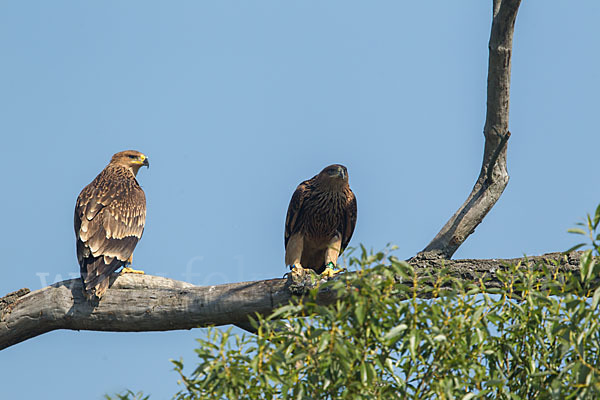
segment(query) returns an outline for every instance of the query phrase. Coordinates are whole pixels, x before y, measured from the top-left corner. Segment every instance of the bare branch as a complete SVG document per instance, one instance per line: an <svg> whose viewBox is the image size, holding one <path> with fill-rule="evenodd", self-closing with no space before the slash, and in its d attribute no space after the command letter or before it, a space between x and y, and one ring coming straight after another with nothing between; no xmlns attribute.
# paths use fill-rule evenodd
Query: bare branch
<svg viewBox="0 0 600 400"><path fill-rule="evenodd" d="M98 304L90 304L83 296L80 279L67 280L30 293L23 289L0 300L0 350L50 331L60 329L128 332L181 330L214 325L234 324L252 332L252 327L248 322L248 317L260 314L267 315L279 306L297 298L287 279L276 279L201 287L182 282L154 276L132 274L114 275L112 285ZM485 276L487 287L501 287L501 283L496 279L496 272L505 268L506 264L525 262L525 259L493 260L433 260L416 257L410 261L419 276L426 276L433 271L439 271L443 265L451 276L466 282L477 282ZM562 270L574 271L578 269L580 253L573 253L565 257L560 252L526 259L531 263L553 260L560 260ZM331 291L321 290L317 301L322 304L328 304L336 299ZM429 280L424 278L423 285L427 285ZM10 301L3 300L10 296Z"/></svg>
<svg viewBox="0 0 600 400"><path fill-rule="evenodd" d="M516 17L521 0L493 0L493 19L489 44L489 55L487 97L487 112L484 130L485 142L482 166L479 176L468 198L421 253L425 258L450 258L481 222L497 201L503 192L509 180L506 162L507 142L510 136L508 129L512 41Z"/></svg>

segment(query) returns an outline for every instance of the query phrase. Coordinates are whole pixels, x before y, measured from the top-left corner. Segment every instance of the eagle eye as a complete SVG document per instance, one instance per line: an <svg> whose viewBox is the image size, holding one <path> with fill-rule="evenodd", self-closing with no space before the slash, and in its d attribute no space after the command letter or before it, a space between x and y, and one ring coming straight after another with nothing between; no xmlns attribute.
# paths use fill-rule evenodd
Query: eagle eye
<svg viewBox="0 0 600 400"><path fill-rule="evenodd" d="M128 155L129 158L134 159L138 157L134 155Z"/></svg>

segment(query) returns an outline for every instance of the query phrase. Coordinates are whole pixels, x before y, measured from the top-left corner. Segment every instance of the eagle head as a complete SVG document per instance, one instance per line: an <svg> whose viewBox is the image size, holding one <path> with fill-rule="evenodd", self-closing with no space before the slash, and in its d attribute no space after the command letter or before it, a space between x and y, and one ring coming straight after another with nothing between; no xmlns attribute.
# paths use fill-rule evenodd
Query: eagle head
<svg viewBox="0 0 600 400"><path fill-rule="evenodd" d="M338 164L333 164L326 167L318 174L318 181L323 184L334 187L342 187L348 185L348 173L347 169L344 165Z"/></svg>
<svg viewBox="0 0 600 400"><path fill-rule="evenodd" d="M130 169L133 174L137 175L138 170L143 166L149 167L149 160L147 156L142 153L138 151L132 150L128 150L120 152L113 155L110 164L118 165Z"/></svg>

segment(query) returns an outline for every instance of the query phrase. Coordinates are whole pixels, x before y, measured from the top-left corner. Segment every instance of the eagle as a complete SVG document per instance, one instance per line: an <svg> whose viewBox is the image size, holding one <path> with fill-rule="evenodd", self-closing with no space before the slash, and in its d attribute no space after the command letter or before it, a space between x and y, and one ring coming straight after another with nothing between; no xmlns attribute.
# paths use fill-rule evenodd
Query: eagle
<svg viewBox="0 0 600 400"><path fill-rule="evenodd" d="M301 273L303 268L314 270L318 274L324 274L331 277L336 273L331 267L335 267L339 256L347 246L352 236L357 221L357 205L356 198L349 186L347 167L339 164L334 164L324 168L321 172L312 178L299 184L294 192L289 205L286 218L284 238L285 250L285 263L291 268L293 273Z"/></svg>
<svg viewBox="0 0 600 400"><path fill-rule="evenodd" d="M132 254L144 231L146 212L146 201L145 194L135 178L141 166L149 167L149 159L143 154L132 149L114 154L110 162L95 179L82 190L77 199L74 216L74 226L76 237L76 250L85 296L89 299L100 299L109 286L111 274L124 265L123 272L144 273L127 267L132 261Z"/></svg>

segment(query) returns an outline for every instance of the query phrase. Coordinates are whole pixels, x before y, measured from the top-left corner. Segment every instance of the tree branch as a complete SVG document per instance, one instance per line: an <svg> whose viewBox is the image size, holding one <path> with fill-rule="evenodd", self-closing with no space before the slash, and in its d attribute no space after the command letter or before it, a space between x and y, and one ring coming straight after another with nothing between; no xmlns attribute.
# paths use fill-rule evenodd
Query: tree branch
<svg viewBox="0 0 600 400"><path fill-rule="evenodd" d="M481 222L497 201L503 192L509 180L506 162L507 142L510 136L508 129L511 61L512 43L515 21L521 0L493 0L493 19L489 44L489 55L487 97L487 111L484 131L485 141L483 161L480 174L468 198L421 253L424 258L450 258Z"/></svg>
<svg viewBox="0 0 600 400"><path fill-rule="evenodd" d="M233 324L252 331L247 318L256 314L268 314L277 307L297 298L298 287L283 279L277 279L203 287L159 277L128 274L121 276L114 274L110 288L99 303L93 304L84 299L80 279L67 280L30 293L26 288L0 299L0 350L41 334L58 329L137 332L188 329L205 326ZM563 269L578 270L579 252L567 256L557 253L527 259L495 260L441 260L450 258L483 219L499 198L508 182L506 162L507 142L510 135L508 127L511 54L514 25L520 0L493 0L493 19L489 45L489 56L486 123L484 128L485 144L481 172L469 197L431 242L418 256L410 260L418 275L426 276L444 267L452 277L475 283L485 277L487 287L502 287L495 273L509 263L559 260ZM335 294L321 289L317 301L325 305L335 299ZM423 286L429 283L429 279L422 279Z"/></svg>
<svg viewBox="0 0 600 400"><path fill-rule="evenodd" d="M155 276L131 274L113 275L110 288L99 303L93 304L84 299L80 279L66 280L33 292L23 289L0 299L0 350L50 331L60 329L128 332L181 330L207 326L234 324L252 332L248 318L258 313L267 315L279 306L298 298L287 279L276 279L200 287L183 282ZM507 264L522 262L534 265L539 262L559 261L563 271L578 271L580 253L575 252L566 256L561 253L554 253L526 259L458 260L445 260L417 258L409 260L419 276L429 276L430 272L440 271L443 264L450 276L469 282L476 282L485 278L487 287L502 287L495 273L504 269ZM317 300L321 304L327 304L335 300L335 293L322 289ZM430 279L423 279L422 284L427 285Z"/></svg>

